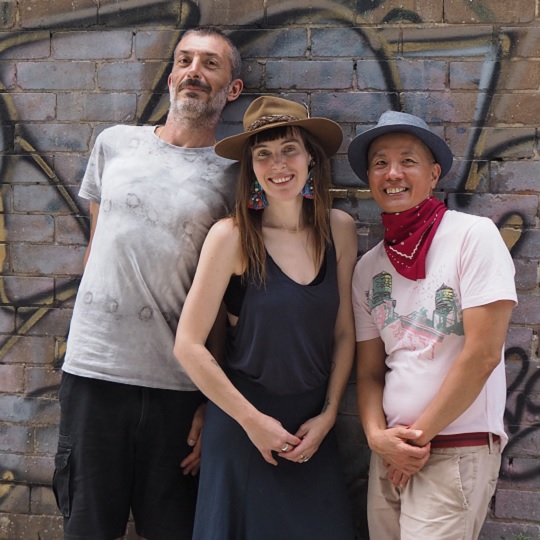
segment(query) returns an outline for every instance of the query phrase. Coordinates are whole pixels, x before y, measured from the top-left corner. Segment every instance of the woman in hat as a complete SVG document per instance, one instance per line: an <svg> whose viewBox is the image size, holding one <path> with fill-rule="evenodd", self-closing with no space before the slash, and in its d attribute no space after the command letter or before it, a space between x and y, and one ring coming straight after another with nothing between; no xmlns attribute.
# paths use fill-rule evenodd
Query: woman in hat
<svg viewBox="0 0 540 540"><path fill-rule="evenodd" d="M338 150L343 136L338 124L324 118L308 118L305 107L288 100L267 96L254 100L244 115L244 132L223 140L214 147L218 155L242 162L234 217L219 221L207 235L193 285L187 298L177 332L175 355L194 382L209 398L202 440L202 463L194 538L211 540L296 538L301 539L346 539L354 537L333 427L354 356L354 329L350 294L351 278L357 252L355 223L346 213L330 208L328 158ZM220 364L204 346L223 301L227 310L228 332L224 361Z"/></svg>

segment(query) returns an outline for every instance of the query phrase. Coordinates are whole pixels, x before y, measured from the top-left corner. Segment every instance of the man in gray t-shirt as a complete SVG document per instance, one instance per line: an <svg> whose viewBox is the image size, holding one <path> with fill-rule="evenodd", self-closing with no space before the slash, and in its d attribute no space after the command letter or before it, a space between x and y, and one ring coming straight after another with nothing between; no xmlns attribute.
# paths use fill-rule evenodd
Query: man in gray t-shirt
<svg viewBox="0 0 540 540"><path fill-rule="evenodd" d="M238 164L215 155L213 148L217 123L227 102L237 99L242 89L239 54L233 44L217 29L199 28L186 32L176 48L173 68L169 77L170 109L165 126L116 126L105 130L96 139L79 194L90 201L91 235L85 259L85 269L74 308L60 390L61 420L53 486L59 507L64 516L65 539L112 540L123 537L131 510L139 537L157 540L190 539L196 493L194 476L200 463L199 438L203 410L202 397L173 356L174 335L182 306L193 277L202 244L210 226L232 210Z"/></svg>

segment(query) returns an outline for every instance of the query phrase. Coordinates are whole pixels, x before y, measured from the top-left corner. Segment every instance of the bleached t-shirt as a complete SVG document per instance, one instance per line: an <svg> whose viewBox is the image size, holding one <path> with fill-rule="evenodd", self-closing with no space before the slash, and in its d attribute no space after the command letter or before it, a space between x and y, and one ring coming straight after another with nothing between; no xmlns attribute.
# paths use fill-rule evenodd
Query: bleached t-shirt
<svg viewBox="0 0 540 540"><path fill-rule="evenodd" d="M203 242L211 225L229 213L232 207L238 174L237 164L216 155L212 148L181 148L166 143L155 136L153 127L116 126L103 131L97 138L80 190L80 196L100 204L99 214L90 254L77 296L68 339L64 370L75 375L134 385L177 390L194 390L195 387L173 356L174 338L181 309L193 278Z"/></svg>
<svg viewBox="0 0 540 540"><path fill-rule="evenodd" d="M381 337L385 345L387 370L383 398L383 405L388 427L412 424L432 400L464 345L463 310L501 300L517 300L515 288L513 262L499 232L490 219L448 210L444 215L427 255L425 279L412 281L397 273L388 258L381 242L361 258L356 267L353 278L353 299L357 342ZM501 351L501 362L490 376L484 388L469 409L440 433L451 434L474 432L491 432L501 436L503 447L507 440L504 430L503 419L506 395L506 387L503 351Z"/></svg>

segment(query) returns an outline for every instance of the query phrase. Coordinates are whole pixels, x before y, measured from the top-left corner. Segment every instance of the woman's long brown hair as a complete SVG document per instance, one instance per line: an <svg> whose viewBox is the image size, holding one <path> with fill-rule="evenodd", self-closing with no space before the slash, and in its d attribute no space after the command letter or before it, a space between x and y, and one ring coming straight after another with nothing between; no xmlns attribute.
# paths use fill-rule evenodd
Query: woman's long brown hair
<svg viewBox="0 0 540 540"><path fill-rule="evenodd" d="M292 134L300 134L305 147L314 160L312 175L314 186L314 199L304 199L302 208L304 224L308 227L313 238L315 253L315 261L320 265L326 247L331 241L329 216L330 202L329 188L330 184L330 170L329 161L317 140L308 132L301 127L289 126L283 126L265 130L251 137L245 145L241 161L241 170L236 199L234 219L239 229L240 235L242 257L247 278L260 285L265 283L266 271L265 273L266 253L262 233L262 215L264 210L249 209L248 204L251 194L251 186L256 179L252 164L252 149L255 144L283 138Z"/></svg>

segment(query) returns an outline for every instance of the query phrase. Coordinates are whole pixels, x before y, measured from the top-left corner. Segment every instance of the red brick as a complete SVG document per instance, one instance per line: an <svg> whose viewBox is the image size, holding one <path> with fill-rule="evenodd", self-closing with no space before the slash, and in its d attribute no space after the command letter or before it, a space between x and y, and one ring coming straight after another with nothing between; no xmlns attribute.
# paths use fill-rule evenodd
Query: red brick
<svg viewBox="0 0 540 540"><path fill-rule="evenodd" d="M19 93L12 92L10 97L17 112L19 120L24 121L44 121L56 119L56 98L54 94L50 93L29 92Z"/></svg>
<svg viewBox="0 0 540 540"><path fill-rule="evenodd" d="M148 59L163 61L173 57L174 49L178 42L181 34L176 30L170 30L166 29L160 30L141 30L136 31L134 41L134 49L135 57L140 60L150 60Z"/></svg>
<svg viewBox="0 0 540 540"><path fill-rule="evenodd" d="M98 21L100 25L104 25L108 27L123 27L137 25L144 25L151 21L166 23L170 24L173 28L179 27L181 10L183 5L186 11L192 11L197 8L188 4L186 7L183 2L170 1L154 2L125 2L122 0L99 0ZM191 24L193 24L193 18L191 18Z"/></svg>
<svg viewBox="0 0 540 540"><path fill-rule="evenodd" d="M247 12L260 17L262 13L263 4L262 0L256 0L251 3L235 0L215 0L209 3L205 2L200 2L200 7L202 18L207 24L220 25L236 25L246 17Z"/></svg>
<svg viewBox="0 0 540 540"><path fill-rule="evenodd" d="M17 328L20 333L24 332L24 336L45 336L62 337L66 335L72 315L72 310L63 308L45 308L47 307L32 308L22 307L17 310Z"/></svg>
<svg viewBox="0 0 540 540"><path fill-rule="evenodd" d="M13 483L11 484L4 484L0 486L6 490L4 496L0 497L0 512L4 512L18 514L25 514L29 513L30 507L30 488L27 486L17 485Z"/></svg>
<svg viewBox="0 0 540 540"><path fill-rule="evenodd" d="M0 394L0 422L7 422L22 425L31 423L37 425L57 425L59 421L59 408L58 401L56 400L42 398L38 399L34 398L23 398L19 396ZM7 468L5 463L1 463L3 467Z"/></svg>
<svg viewBox="0 0 540 540"><path fill-rule="evenodd" d="M34 428L35 448L35 454L44 454L53 455L57 452L59 425L51 425L49 426L37 426Z"/></svg>
<svg viewBox="0 0 540 540"><path fill-rule="evenodd" d="M48 58L50 55L50 32L47 30L36 30L32 32L32 38L30 41L25 33L14 34L13 32L0 32L0 39L11 44L0 51L0 58L13 60L18 59L23 59L27 60ZM15 2L9 2L10 5L15 5Z"/></svg>
<svg viewBox="0 0 540 540"><path fill-rule="evenodd" d="M517 290L521 292L528 291L534 291L538 286L539 264L538 260L527 261L514 259L514 263L516 270L516 284Z"/></svg>
<svg viewBox="0 0 540 540"><path fill-rule="evenodd" d="M240 49L243 59L256 58L281 58L285 57L289 58L296 57L303 59L308 55L308 36L306 28L273 28L271 29L254 29L242 30L235 32L234 37L235 42ZM316 46L316 38L312 33L312 48L313 56L318 56L313 50ZM341 37L344 38L344 29L341 27ZM323 55L325 56L337 56L331 53Z"/></svg>
<svg viewBox="0 0 540 540"><path fill-rule="evenodd" d="M494 96L492 108L493 112L489 123L503 123L512 124L517 123L532 126L538 126L540 123L540 97L536 91L534 94L498 94Z"/></svg>
<svg viewBox="0 0 540 540"><path fill-rule="evenodd" d="M527 328L510 326L507 335L506 339L505 344L506 349L513 348L523 348L525 352L532 352L532 346L533 332L531 328Z"/></svg>
<svg viewBox="0 0 540 540"><path fill-rule="evenodd" d="M0 452L17 453L29 453L33 451L33 444L32 429L24 426L0 424Z"/></svg>
<svg viewBox="0 0 540 540"><path fill-rule="evenodd" d="M53 491L50 487L43 487L39 486L33 488L31 492L30 507L32 513L44 515L56 515L60 516L60 513L58 509Z"/></svg>
<svg viewBox="0 0 540 540"><path fill-rule="evenodd" d="M531 521L540 521L540 492L505 490L498 490L497 495L495 509L495 514L497 518L502 518L521 519Z"/></svg>
<svg viewBox="0 0 540 540"><path fill-rule="evenodd" d="M536 325L540 324L540 295L519 295L519 305L514 309L512 317L512 323L517 324Z"/></svg>
<svg viewBox="0 0 540 540"><path fill-rule="evenodd" d="M505 127L500 128L494 127L483 127L479 134L478 141L475 147L475 158L480 158L487 155L491 159L495 158L514 159L533 158L535 154L535 148L536 132L535 128ZM451 125L445 129L445 136L448 143L456 157L464 157L471 134L470 123L458 126Z"/></svg>
<svg viewBox="0 0 540 540"><path fill-rule="evenodd" d="M12 0L6 0L2 2L2 8L0 12L0 28L5 29L12 28L15 26L17 17L17 7L16 3Z"/></svg>
<svg viewBox="0 0 540 540"><path fill-rule="evenodd" d="M58 59L88 60L93 59L97 60L114 59L127 59L131 57L132 53L132 45L133 37L131 29L127 30L105 31L80 31L56 32L52 34L51 44L53 58Z"/></svg>
<svg viewBox="0 0 540 540"><path fill-rule="evenodd" d="M51 337L34 337L14 336L12 339L14 343L7 351L5 343L0 347L0 355L2 362L9 363L46 364L52 364L54 357L54 339Z"/></svg>
<svg viewBox="0 0 540 540"><path fill-rule="evenodd" d="M92 133L92 129L89 125L80 123L75 124L71 123L51 123L49 124L27 124L24 129L25 135L31 139L35 147L38 152L84 152L88 150Z"/></svg>
<svg viewBox="0 0 540 540"><path fill-rule="evenodd" d="M54 219L50 216L40 216L24 214L9 214L4 221L7 228L7 238L8 242L52 242L54 235ZM37 193L36 189L31 189L29 193ZM20 197L17 202L21 202ZM32 187L37 188L37 186Z"/></svg>
<svg viewBox="0 0 540 540"><path fill-rule="evenodd" d="M537 464L534 457L517 457L512 455L512 450L513 446L512 444L509 453L504 452L498 484L498 489L505 490L538 490L540 487L540 476L533 474Z"/></svg>
<svg viewBox="0 0 540 540"><path fill-rule="evenodd" d="M502 63L502 73L497 88L498 92L505 90L516 90L521 91L525 90L538 91L540 84L540 65L536 59L530 60L514 61L514 59L509 60Z"/></svg>
<svg viewBox="0 0 540 540"><path fill-rule="evenodd" d="M8 334L14 332L15 310L13 306L3 306L0 310L0 333L4 334Z"/></svg>
<svg viewBox="0 0 540 540"><path fill-rule="evenodd" d="M45 397L56 398L58 394L58 390L60 386L61 378L61 371L49 368L37 367L26 367L26 378L25 391L27 395Z"/></svg>
<svg viewBox="0 0 540 540"><path fill-rule="evenodd" d="M25 370L23 366L14 364L0 364L0 392L17 394L22 392L24 384L23 380Z"/></svg>
<svg viewBox="0 0 540 540"><path fill-rule="evenodd" d="M18 212L39 212L55 214L62 211L66 212L70 210L65 207L64 201L57 187L52 185L13 185L14 210Z"/></svg>
<svg viewBox="0 0 540 540"><path fill-rule="evenodd" d="M42 0L18 0L20 19L20 23L23 28L48 28L61 25L64 26L70 22L80 21L81 12L85 15L86 24L95 24L97 17L97 4L95 0L56 0L53 2L45 2Z"/></svg>
<svg viewBox="0 0 540 540"><path fill-rule="evenodd" d="M295 61L268 61L266 65L266 84L268 89L334 89L338 88L345 89L352 89L353 69L353 61L307 61L297 60Z"/></svg>
<svg viewBox="0 0 540 540"><path fill-rule="evenodd" d="M505 37L509 37L512 49L512 56L515 58L523 57L530 58L536 58L540 57L540 27L536 26L528 26L526 27L502 27L500 30L501 36Z"/></svg>
<svg viewBox="0 0 540 540"><path fill-rule="evenodd" d="M260 62L251 60L244 60L242 63L242 70L241 77L244 83L244 89L263 89L264 65Z"/></svg>
<svg viewBox="0 0 540 540"><path fill-rule="evenodd" d="M109 62L98 66L97 75L97 85L99 90L106 91L125 91L129 92L149 90L153 90L156 82L163 73L168 64L159 61L137 62L125 62Z"/></svg>
<svg viewBox="0 0 540 540"><path fill-rule="evenodd" d="M22 241L31 242L51 242L54 237L54 219L50 216L40 215L10 214L5 217L5 224L7 228L7 240L10 242L18 242Z"/></svg>
<svg viewBox="0 0 540 540"><path fill-rule="evenodd" d="M457 92L407 92L403 94L404 101L407 105L406 112L417 115L422 118L430 125L442 122L448 122L459 123L470 122L475 110L477 101L477 96L471 93Z"/></svg>
<svg viewBox="0 0 540 540"><path fill-rule="evenodd" d="M514 213L522 216L525 221L526 226L529 227L534 223L538 207L538 197L534 195L518 195L502 194L498 195L486 194L476 194L472 195L468 194L449 194L448 199L448 204L449 208L462 211L467 213L489 217L496 223L503 221L506 217Z"/></svg>
<svg viewBox="0 0 540 540"><path fill-rule="evenodd" d="M16 84L16 73L14 64L10 61L6 62L0 60L0 78L2 81L2 83L6 90L15 90Z"/></svg>
<svg viewBox="0 0 540 540"><path fill-rule="evenodd" d="M12 265L15 272L37 275L48 275L52 274L71 275L78 275L82 274L82 261L86 248L83 246L69 245L71 246L52 245L32 244L13 244L11 249Z"/></svg>
<svg viewBox="0 0 540 540"><path fill-rule="evenodd" d="M135 117L137 98L135 94L121 93L63 93L57 95L58 105L58 113L57 117L59 121L103 121L123 123L130 123L134 121Z"/></svg>
<svg viewBox="0 0 540 540"><path fill-rule="evenodd" d="M17 62L16 66L17 72L17 84L24 90L89 90L94 89L95 85L94 80L96 66L94 62L78 61L45 61L43 62Z"/></svg>
<svg viewBox="0 0 540 540"><path fill-rule="evenodd" d="M73 307L73 305L80 279L71 277L73 278L59 278L55 279L55 302L61 302L63 308L68 308Z"/></svg>
<svg viewBox="0 0 540 540"><path fill-rule="evenodd" d="M540 526L537 526L526 523L518 523L514 524L498 520L495 522L488 519L482 529L479 540L486 540L505 539L512 540L522 538L525 540L528 539L540 538Z"/></svg>
<svg viewBox="0 0 540 540"><path fill-rule="evenodd" d="M482 2L464 2L461 0L445 0L444 8L445 22L452 23L464 23L473 24L489 22L508 23L527 23L533 21L535 17L535 0L521 0L518 2L502 2L499 0L482 0Z"/></svg>
<svg viewBox="0 0 540 540"><path fill-rule="evenodd" d="M437 23L443 22L443 0L403 0L398 3L388 2L357 4L366 6L366 10L358 12L357 19L357 24L361 24L365 21L371 23L377 23L386 22L407 24L422 21ZM396 13L404 13L406 17L396 18ZM395 17L391 18L392 14Z"/></svg>
<svg viewBox="0 0 540 540"><path fill-rule="evenodd" d="M540 166L540 162L536 161L521 161L494 162L491 167L491 184L493 193L529 193L537 191L538 183L538 174Z"/></svg>
<svg viewBox="0 0 540 540"><path fill-rule="evenodd" d="M461 60L465 55L469 60L476 57L485 61L486 54L491 51L493 42L493 27L488 25L476 26L464 25L460 26L416 25L409 27L403 27L402 44L403 54L407 56L423 57L428 56L455 58Z"/></svg>
<svg viewBox="0 0 540 540"><path fill-rule="evenodd" d="M87 245L88 241L87 240L86 233L82 228L76 216L70 215L72 216L57 216L55 219L56 228L55 239L60 244L78 244ZM82 218L87 221L86 217Z"/></svg>
<svg viewBox="0 0 540 540"><path fill-rule="evenodd" d="M64 538L63 533L63 518L60 516L36 516L24 514L0 514L1 524L0 535L0 540L28 539L51 540L61 540Z"/></svg>
<svg viewBox="0 0 540 540"><path fill-rule="evenodd" d="M2 183L19 184L31 184L50 183L50 179L44 171L36 162L33 158L27 155L11 155L7 156L3 156L4 164L4 175L2 178ZM46 162L46 156L42 156L44 159Z"/></svg>
<svg viewBox="0 0 540 540"><path fill-rule="evenodd" d="M88 159L86 155L72 153L68 154L59 153L54 156L54 169L58 178L62 180L62 185L74 185L79 186L85 171Z"/></svg>

